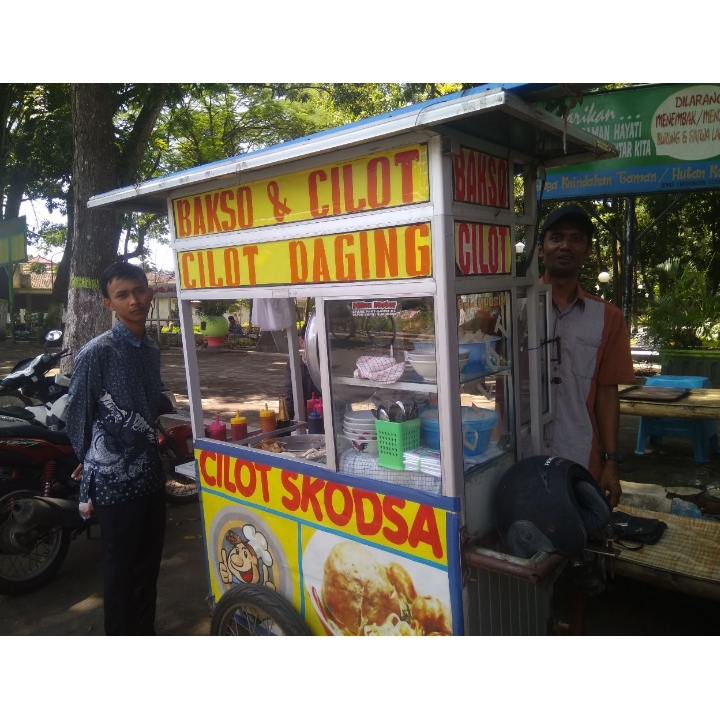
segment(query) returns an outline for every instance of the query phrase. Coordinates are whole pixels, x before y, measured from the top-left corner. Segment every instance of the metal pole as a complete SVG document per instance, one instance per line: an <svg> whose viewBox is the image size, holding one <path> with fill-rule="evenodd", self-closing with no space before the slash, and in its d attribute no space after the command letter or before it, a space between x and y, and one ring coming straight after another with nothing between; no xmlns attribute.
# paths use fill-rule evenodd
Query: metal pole
<svg viewBox="0 0 720 720"><path fill-rule="evenodd" d="M13 343L15 343L17 339L16 335L15 320L15 312L14 293L13 282L15 265L11 263L4 266L5 271L8 278L8 307L10 318L10 336Z"/></svg>
<svg viewBox="0 0 720 720"><path fill-rule="evenodd" d="M635 223L635 197L627 197L626 201L625 224L624 272L623 293L622 304L627 328L630 330L631 326L632 300L633 255L634 251Z"/></svg>

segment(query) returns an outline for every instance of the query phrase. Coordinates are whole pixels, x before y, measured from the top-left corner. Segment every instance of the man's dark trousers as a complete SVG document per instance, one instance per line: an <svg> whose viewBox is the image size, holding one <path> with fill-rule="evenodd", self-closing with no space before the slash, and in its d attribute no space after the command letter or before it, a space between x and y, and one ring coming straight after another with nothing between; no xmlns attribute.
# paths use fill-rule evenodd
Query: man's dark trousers
<svg viewBox="0 0 720 720"><path fill-rule="evenodd" d="M155 635L154 627L157 592L157 583L164 539L166 518L165 493L163 489L142 498L125 501L114 505L95 507L101 530L103 575L104 579L104 622L106 635Z"/></svg>

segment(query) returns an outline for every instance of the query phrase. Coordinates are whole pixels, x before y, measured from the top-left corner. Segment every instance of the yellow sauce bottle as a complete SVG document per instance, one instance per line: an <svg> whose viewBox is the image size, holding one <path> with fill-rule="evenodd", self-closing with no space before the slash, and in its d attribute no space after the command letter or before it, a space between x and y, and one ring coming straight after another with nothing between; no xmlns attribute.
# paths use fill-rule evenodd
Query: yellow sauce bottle
<svg viewBox="0 0 720 720"><path fill-rule="evenodd" d="M236 416L231 419L231 436L233 441L241 440L247 437L247 421L245 417L240 416L239 411L236 411Z"/></svg>
<svg viewBox="0 0 720 720"><path fill-rule="evenodd" d="M260 417L261 433L267 433L276 430L277 426L276 421L276 415L274 410L269 409L267 403L265 405L265 409L260 411L259 416Z"/></svg>

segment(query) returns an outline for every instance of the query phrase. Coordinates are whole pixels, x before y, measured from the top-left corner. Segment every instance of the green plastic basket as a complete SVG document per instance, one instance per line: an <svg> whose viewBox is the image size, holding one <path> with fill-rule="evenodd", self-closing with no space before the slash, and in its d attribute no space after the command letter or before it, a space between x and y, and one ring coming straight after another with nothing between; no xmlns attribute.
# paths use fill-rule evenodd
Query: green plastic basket
<svg viewBox="0 0 720 720"><path fill-rule="evenodd" d="M377 420L375 422L379 455L378 465L389 469L404 470L403 452L417 448L420 444L420 418L400 423Z"/></svg>

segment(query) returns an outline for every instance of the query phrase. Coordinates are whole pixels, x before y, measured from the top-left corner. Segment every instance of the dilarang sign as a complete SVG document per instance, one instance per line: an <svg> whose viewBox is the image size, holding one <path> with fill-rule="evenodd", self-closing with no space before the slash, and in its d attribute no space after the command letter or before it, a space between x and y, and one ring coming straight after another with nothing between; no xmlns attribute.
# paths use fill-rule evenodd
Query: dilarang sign
<svg viewBox="0 0 720 720"><path fill-rule="evenodd" d="M552 200L619 195L630 195L710 189L720 189L720 85L686 84L682 85L657 85L586 95L569 113L567 121L617 146L619 153L617 158L584 164L548 169L542 200Z"/></svg>

